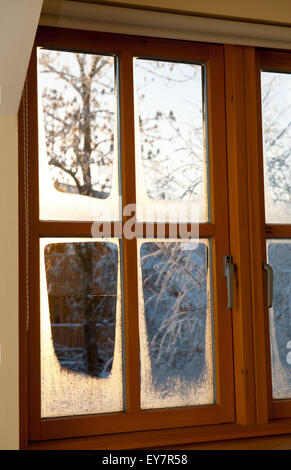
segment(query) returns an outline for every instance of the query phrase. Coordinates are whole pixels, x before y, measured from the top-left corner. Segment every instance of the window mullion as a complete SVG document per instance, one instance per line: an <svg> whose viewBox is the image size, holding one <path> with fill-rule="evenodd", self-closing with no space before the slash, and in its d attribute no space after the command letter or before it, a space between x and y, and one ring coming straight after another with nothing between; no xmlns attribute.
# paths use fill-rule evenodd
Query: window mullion
<svg viewBox="0 0 291 470"><path fill-rule="evenodd" d="M254 359L252 320L252 312L250 270L250 258L249 233L247 180L246 147L246 128L244 66L243 47L226 45L225 50L225 75L226 97L226 116L228 163L228 180L230 235L230 246L235 265L235 290L234 295L235 299L232 311L233 317L235 386L236 410L237 422L241 424L255 424L256 418Z"/></svg>
<svg viewBox="0 0 291 470"><path fill-rule="evenodd" d="M256 63L255 49L251 47L244 47L245 106L246 118L246 131L248 178L249 227L250 253L251 299L252 299L254 342L254 368L256 391L256 420L257 424L267 423L269 418L269 411L270 375L268 329L268 317L264 308L264 297L262 263L265 257L265 253L263 241L264 237L264 211L263 168L260 150L262 145L260 127L260 108L259 103L260 81L259 72Z"/></svg>
<svg viewBox="0 0 291 470"><path fill-rule="evenodd" d="M140 379L139 346L138 307L138 288L137 265L137 250L136 237L130 239L123 238L123 291L125 360L126 374L125 372L126 394L126 411L129 413L137 413L140 409ZM121 170L122 212L127 205L135 203L136 199L135 176L135 158L134 135L134 96L133 73L133 59L132 55L129 51L124 51L120 55L119 79L120 87L119 91L120 105L120 135L121 143L120 147L121 159ZM123 216L123 222L124 224L129 216Z"/></svg>

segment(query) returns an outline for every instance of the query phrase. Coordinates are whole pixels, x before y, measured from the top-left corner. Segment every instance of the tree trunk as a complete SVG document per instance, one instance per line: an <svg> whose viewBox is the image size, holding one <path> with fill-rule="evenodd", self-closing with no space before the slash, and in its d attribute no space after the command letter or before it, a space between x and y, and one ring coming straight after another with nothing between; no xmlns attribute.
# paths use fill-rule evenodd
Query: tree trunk
<svg viewBox="0 0 291 470"><path fill-rule="evenodd" d="M97 310L94 304L93 274L92 270L93 250L91 243L84 243L79 251L79 255L82 267L83 299L83 322L84 344L88 375L94 376L98 376L102 368L103 361L98 352L97 333L97 328L96 324L97 320Z"/></svg>

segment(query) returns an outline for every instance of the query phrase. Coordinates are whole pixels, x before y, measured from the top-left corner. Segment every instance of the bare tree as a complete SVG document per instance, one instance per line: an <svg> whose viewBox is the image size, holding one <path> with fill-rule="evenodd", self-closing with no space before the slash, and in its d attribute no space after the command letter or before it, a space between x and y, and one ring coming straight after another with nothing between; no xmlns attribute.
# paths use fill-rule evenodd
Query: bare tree
<svg viewBox="0 0 291 470"><path fill-rule="evenodd" d="M40 72L51 78L62 82L61 87L53 86L44 88L42 96L46 136L48 163L55 170L53 174L55 189L64 192L77 193L86 196L105 199L109 195L111 187L114 139L114 108L107 105L107 99L111 99L114 95L113 84L113 63L110 57L84 54L70 54L71 59L75 59L73 67L69 67L58 61L60 54L52 51L42 50L39 58ZM82 279L83 305L83 326L88 374L97 376L100 371L100 355L98 351L96 317L98 310L98 306L94 305L93 284L93 254L94 246L89 243L75 243L73 246L80 261L83 274Z"/></svg>
<svg viewBox="0 0 291 470"><path fill-rule="evenodd" d="M40 70L49 79L42 96L44 113L48 160L57 191L69 192L102 199L107 198L111 191L114 148L115 111L114 106L114 72L113 61L110 57L86 54L71 54L75 63L69 67L62 63L58 52L42 50L39 58ZM182 368L190 362L200 371L203 363L206 313L208 307L206 262L207 246L201 242L196 252L181 251L178 243L157 242L145 244L141 254L145 308L150 349L153 365L167 368ZM203 100L196 110L197 120L178 119L176 109L170 109L166 112L154 104L150 110L141 111L139 117L139 127L144 175L149 197L158 200L189 200L200 195L206 162L203 123ZM83 327L88 373L95 376L100 368L100 353L97 342L97 308L93 300L93 270L92 261L94 257L92 243L73 244L83 275ZM286 176L287 157L291 149L282 140L291 127L290 122L279 128L274 114L270 91L267 87L263 97L268 117L265 129L265 142L269 153L268 166L271 177L270 183L277 201L287 201L290 196L290 185ZM202 82L199 65L190 66L177 75L172 64L152 61L144 62L140 61L136 67L144 68L145 76L170 90L178 83L189 84L198 78ZM137 90L138 100L141 110L147 98L148 83L144 83ZM63 85L53 85L50 77Z"/></svg>
<svg viewBox="0 0 291 470"><path fill-rule="evenodd" d="M266 207L267 223L288 223L291 206L291 120L290 115L291 103L288 99L288 87L290 95L291 78L290 74L273 72L262 72L262 79L263 140L264 148L265 183ZM268 261L274 269L274 306L270 313L271 317L270 326L272 359L273 363L273 384L275 396L283 397L290 389L290 364L287 360L288 351L287 347L291 332L290 289L290 266L291 258L290 243L286 240L269 240L267 245ZM284 373L287 381L284 383Z"/></svg>
<svg viewBox="0 0 291 470"><path fill-rule="evenodd" d="M266 191L269 187L271 193L271 197L274 203L291 203L291 185L290 181L291 173L291 128L290 107L283 96L285 94L286 80L287 75L278 73L274 74L265 72L264 77L262 91L263 124L264 132L264 158L266 162L268 182L266 182Z"/></svg>
<svg viewBox="0 0 291 470"><path fill-rule="evenodd" d="M58 62L61 53L42 50L39 58L40 72L60 83L62 87L50 86L44 88L42 96L45 124L48 161L49 165L58 171L53 173L55 187L60 191L77 193L87 196L102 198L108 197L111 187L111 178L114 144L114 106L112 102L114 98L114 72L112 59L105 56L82 54L68 54L75 59L72 67L65 66L62 61Z"/></svg>

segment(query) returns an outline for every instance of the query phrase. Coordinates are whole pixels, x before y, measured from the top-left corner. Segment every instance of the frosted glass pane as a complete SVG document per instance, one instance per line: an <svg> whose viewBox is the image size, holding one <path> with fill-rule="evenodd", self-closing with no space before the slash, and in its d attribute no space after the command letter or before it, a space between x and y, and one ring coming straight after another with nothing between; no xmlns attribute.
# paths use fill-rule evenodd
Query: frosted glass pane
<svg viewBox="0 0 291 470"><path fill-rule="evenodd" d="M141 206L145 206L151 214L157 206L167 202L166 208L178 201L187 207L197 203L200 213L200 221L204 222L208 221L207 193L207 164L206 145L204 133L205 111L203 100L203 66L189 63L168 62L160 60L135 59L134 66L136 123L136 161L137 201Z"/></svg>
<svg viewBox="0 0 291 470"><path fill-rule="evenodd" d="M210 273L208 267L208 241L190 242L150 240L138 240L139 268L139 316L141 359L141 407L145 409L210 404L214 402L214 385L211 300L210 281Z"/></svg>
<svg viewBox="0 0 291 470"><path fill-rule="evenodd" d="M280 223L284 224L291 223L291 74L268 72L261 72L262 94L263 134L264 170L265 202L266 223Z"/></svg>
<svg viewBox="0 0 291 470"><path fill-rule="evenodd" d="M284 399L291 398L291 240L270 240L267 242L268 252L268 261L272 266L274 274L273 308L269 310L270 325L271 347L272 379L273 397L276 399Z"/></svg>
<svg viewBox="0 0 291 470"><path fill-rule="evenodd" d="M118 167L116 129L116 107L115 58L110 56L48 50L39 48L37 53L38 61L38 106L40 217L44 220L112 220L118 217Z"/></svg>
<svg viewBox="0 0 291 470"><path fill-rule="evenodd" d="M118 242L110 240L61 239L42 239L40 243L41 258L41 395L42 417L65 416L119 411L123 409L122 384L121 306L119 271L119 257Z"/></svg>

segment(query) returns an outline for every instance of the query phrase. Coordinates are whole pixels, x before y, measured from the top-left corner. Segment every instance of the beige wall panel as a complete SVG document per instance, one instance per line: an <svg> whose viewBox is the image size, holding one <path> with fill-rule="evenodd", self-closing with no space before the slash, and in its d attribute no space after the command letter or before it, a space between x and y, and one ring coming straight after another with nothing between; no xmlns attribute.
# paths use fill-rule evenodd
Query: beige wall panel
<svg viewBox="0 0 291 470"><path fill-rule="evenodd" d="M0 243L0 297L1 301L0 314L0 338L1 352L0 375L0 449L18 449L18 414L19 410L18 403L18 180L17 176L18 168L17 118L17 116L0 116L0 172L1 176L0 195L0 210L1 220Z"/></svg>

